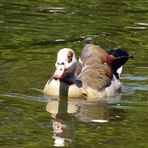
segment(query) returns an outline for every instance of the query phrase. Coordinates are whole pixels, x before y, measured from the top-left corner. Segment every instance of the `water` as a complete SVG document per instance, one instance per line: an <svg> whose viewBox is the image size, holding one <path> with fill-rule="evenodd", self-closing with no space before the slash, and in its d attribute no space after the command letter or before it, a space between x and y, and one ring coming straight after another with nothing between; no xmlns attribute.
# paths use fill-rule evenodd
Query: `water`
<svg viewBox="0 0 148 148"><path fill-rule="evenodd" d="M64 145L71 147L88 147L92 148L101 147L148 147L147 139L148 103L147 95L148 85L148 59L147 61L148 47L147 42L148 12L147 8L148 2L144 0L130 1L101 0L61 1L57 0L55 1L39 0L35 1L29 0L16 1L0 0L0 93L0 147L51 147L57 143L62 145L64 139L65 141ZM56 54L58 50L65 47L69 47L75 50L76 54L79 55L81 49L87 43L99 44L103 48L107 50L120 47L125 49L129 54L134 56L134 59L129 60L125 66L121 78L123 85L123 90L121 95L117 96L107 103L95 101L90 102L83 100L68 100L63 97L60 101L44 97L42 93L42 90L46 82L50 77L54 70L54 63L56 59Z"/></svg>

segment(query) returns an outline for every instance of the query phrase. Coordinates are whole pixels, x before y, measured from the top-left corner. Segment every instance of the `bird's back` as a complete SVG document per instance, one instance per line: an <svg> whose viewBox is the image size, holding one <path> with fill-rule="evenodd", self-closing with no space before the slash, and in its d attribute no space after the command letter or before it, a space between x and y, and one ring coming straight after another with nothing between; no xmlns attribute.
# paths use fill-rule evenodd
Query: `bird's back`
<svg viewBox="0 0 148 148"><path fill-rule="evenodd" d="M81 53L80 59L77 70L76 70L78 77L77 75L77 79L81 80L82 82L83 87L89 87L98 91L100 91L107 87L111 84L112 75L112 71L110 67L105 63L106 59L106 58L108 55L109 54L98 46L90 44L87 44L83 49Z"/></svg>

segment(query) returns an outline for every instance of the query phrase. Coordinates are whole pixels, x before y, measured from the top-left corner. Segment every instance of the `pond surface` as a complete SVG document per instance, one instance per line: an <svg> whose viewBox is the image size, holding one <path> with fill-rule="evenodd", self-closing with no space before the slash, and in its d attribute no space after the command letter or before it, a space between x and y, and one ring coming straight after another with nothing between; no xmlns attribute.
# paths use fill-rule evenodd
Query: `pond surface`
<svg viewBox="0 0 148 148"><path fill-rule="evenodd" d="M34 1L32 0L0 0L0 147L4 148L23 147L31 148L34 147L51 147L54 145L65 145L69 147L87 147L91 148L106 147L113 148L118 147L148 147L148 125L148 69L148 29L148 2L145 0L125 0L121 1L111 0L79 0L81 1L39 0ZM52 98L47 98L42 94L42 90L46 82L50 77L54 71L54 63L56 59L56 54L58 50L65 47L69 47L75 50L78 56L85 43L92 43L97 44L106 50L120 47L126 50L129 54L134 56L134 59L130 59L125 66L121 78L123 85L122 94L113 99L109 102L105 103L97 101L91 102L84 100L68 100L63 98L59 101Z"/></svg>

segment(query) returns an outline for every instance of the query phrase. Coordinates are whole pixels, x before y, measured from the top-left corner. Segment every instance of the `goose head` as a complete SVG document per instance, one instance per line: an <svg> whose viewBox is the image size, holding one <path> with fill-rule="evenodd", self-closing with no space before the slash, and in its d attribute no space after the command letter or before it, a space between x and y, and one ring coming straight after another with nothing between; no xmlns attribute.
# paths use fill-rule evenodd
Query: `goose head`
<svg viewBox="0 0 148 148"><path fill-rule="evenodd" d="M69 48L64 48L60 50L57 55L57 60L55 64L56 69L54 74L53 77L55 80L64 78L66 76L74 74L75 68L76 70L77 60L75 54L73 50Z"/></svg>

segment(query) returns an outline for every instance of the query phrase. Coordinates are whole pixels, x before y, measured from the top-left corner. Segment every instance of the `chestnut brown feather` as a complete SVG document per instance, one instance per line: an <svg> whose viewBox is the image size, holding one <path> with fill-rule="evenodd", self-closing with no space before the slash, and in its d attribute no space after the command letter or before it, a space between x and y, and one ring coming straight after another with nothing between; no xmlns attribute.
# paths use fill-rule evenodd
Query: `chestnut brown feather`
<svg viewBox="0 0 148 148"><path fill-rule="evenodd" d="M73 55L72 51L69 51L67 56L68 60L68 63L72 62Z"/></svg>

